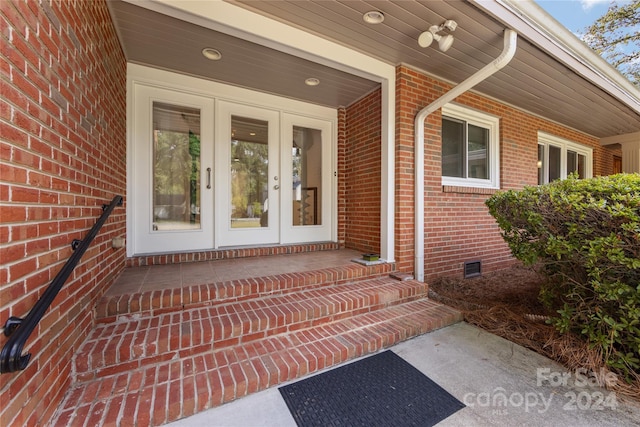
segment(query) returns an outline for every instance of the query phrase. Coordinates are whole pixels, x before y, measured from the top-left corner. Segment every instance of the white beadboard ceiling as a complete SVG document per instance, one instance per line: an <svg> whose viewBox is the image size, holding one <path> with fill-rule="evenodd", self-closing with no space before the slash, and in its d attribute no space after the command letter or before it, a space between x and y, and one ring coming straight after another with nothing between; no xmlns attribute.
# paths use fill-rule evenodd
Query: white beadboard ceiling
<svg viewBox="0 0 640 427"><path fill-rule="evenodd" d="M502 50L504 25L471 3L464 1L454 1L276 0L234 0L230 3L325 38L394 65L402 63L454 83L461 82L498 56ZM126 2L111 0L109 5L128 61L249 88L332 107L346 106L377 87L378 83L267 47L184 21ZM508 66L478 85L474 90L530 112L598 137L607 137L640 131L640 107L633 109L605 91L597 87L525 38L520 36L516 56ZM445 53L439 51L435 43L427 49L419 48L417 37L430 26L441 24L446 18L458 22L453 47ZM385 22L377 25L366 24L361 17L369 10L383 11ZM223 54L222 60L213 62L203 58L201 49L212 46ZM321 86L307 87L303 81L309 77L320 78Z"/></svg>

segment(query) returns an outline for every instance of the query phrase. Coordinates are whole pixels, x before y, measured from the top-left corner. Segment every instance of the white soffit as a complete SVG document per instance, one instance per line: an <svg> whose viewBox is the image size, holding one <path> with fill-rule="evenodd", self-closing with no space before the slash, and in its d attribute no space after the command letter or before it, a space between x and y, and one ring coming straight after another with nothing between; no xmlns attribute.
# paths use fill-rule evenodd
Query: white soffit
<svg viewBox="0 0 640 427"><path fill-rule="evenodd" d="M393 1L363 0L230 0L224 1L126 0L126 9L119 1L111 0L109 4L120 32L128 61L328 106L336 107L349 105L376 87L395 80L395 66L403 64L448 82L461 82L499 55L504 28L511 28L519 33L518 51L508 67L478 85L474 91L537 116L599 138L640 131L640 91L542 10L536 20L511 4L512 0L433 1L429 0ZM417 38L428 25L452 18L458 22L453 47L444 53L433 47L425 49L418 47ZM215 45L215 41L223 44L223 60L214 65L202 63L201 48ZM385 14L385 22L377 25L366 24L361 17L367 10L379 10ZM314 90L301 83L308 77L318 77L323 83ZM388 86L388 105L395 105L393 86Z"/></svg>
<svg viewBox="0 0 640 427"><path fill-rule="evenodd" d="M513 0L469 0L507 25L513 28L540 48L548 52L574 71L626 104L636 112L640 114L640 90L601 57L582 42L576 43L577 39L575 35L535 3L531 1Z"/></svg>

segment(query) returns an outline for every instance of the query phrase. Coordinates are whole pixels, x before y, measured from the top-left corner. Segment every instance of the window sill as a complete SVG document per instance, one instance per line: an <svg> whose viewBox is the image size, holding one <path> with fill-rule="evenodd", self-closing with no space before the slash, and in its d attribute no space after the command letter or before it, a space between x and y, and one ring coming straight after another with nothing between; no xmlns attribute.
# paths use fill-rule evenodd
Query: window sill
<svg viewBox="0 0 640 427"><path fill-rule="evenodd" d="M490 188L472 187L459 186L449 185L443 185L441 190L445 193L454 193L473 194L488 195L492 195L496 193L499 189Z"/></svg>

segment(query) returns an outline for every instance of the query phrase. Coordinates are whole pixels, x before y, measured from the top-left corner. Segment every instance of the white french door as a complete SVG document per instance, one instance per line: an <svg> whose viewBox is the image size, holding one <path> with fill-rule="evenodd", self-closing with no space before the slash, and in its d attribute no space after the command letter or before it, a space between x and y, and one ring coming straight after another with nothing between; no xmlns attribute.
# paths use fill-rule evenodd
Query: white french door
<svg viewBox="0 0 640 427"><path fill-rule="evenodd" d="M128 150L128 255L184 252L238 246L302 243L336 240L335 147L335 110L224 86L216 86L221 92L228 91L224 99L216 97L213 92L164 88L143 80L131 81L129 101Z"/></svg>
<svg viewBox="0 0 640 427"><path fill-rule="evenodd" d="M280 178L279 151L280 141L279 112L256 107L219 100L217 108L216 153L216 246L237 246L280 243L280 189L283 184Z"/></svg>
<svg viewBox="0 0 640 427"><path fill-rule="evenodd" d="M126 200L131 206L134 219L131 223L134 253L162 253L212 248L213 244L213 193L212 188L214 103L212 99L135 83L134 88L134 104L132 110L132 155L133 159L131 197Z"/></svg>
<svg viewBox="0 0 640 427"><path fill-rule="evenodd" d="M331 122L302 116L284 113L282 120L283 125L281 155L281 166L284 190L281 195L281 243L290 243L324 241L331 241L333 219L332 210L333 202L332 177L333 173L332 152L332 129Z"/></svg>

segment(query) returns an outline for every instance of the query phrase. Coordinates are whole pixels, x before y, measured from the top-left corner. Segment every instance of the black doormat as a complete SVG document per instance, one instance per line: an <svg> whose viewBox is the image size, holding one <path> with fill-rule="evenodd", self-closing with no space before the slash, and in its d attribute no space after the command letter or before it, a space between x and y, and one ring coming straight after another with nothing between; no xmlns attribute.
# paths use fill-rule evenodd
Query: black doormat
<svg viewBox="0 0 640 427"><path fill-rule="evenodd" d="M320 426L432 426L466 406L414 367L391 351L388 350L373 356L279 388L280 392L299 427Z"/></svg>

